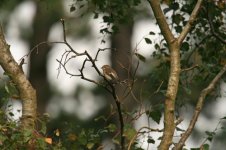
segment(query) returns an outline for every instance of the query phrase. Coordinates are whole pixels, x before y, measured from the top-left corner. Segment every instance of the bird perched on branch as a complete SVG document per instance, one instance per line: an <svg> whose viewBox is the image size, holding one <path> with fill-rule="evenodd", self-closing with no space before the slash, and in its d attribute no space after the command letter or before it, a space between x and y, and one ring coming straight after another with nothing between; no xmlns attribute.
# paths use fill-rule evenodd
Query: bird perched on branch
<svg viewBox="0 0 226 150"><path fill-rule="evenodd" d="M103 74L106 79L110 82L114 84L118 83L119 82L119 78L115 70L108 65L104 65L100 68L103 70Z"/></svg>

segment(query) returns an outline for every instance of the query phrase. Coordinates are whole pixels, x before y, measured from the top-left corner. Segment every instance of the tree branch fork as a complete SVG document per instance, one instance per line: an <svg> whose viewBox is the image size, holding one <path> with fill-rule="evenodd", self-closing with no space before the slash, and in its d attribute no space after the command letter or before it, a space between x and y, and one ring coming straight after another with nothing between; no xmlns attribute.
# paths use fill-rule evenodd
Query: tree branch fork
<svg viewBox="0 0 226 150"><path fill-rule="evenodd" d="M180 49L183 42L185 38L190 31L197 17L197 15L201 7L203 0L198 0L193 10L187 23L182 31L176 39L173 34L168 25L165 17L161 9L159 0L147 0L151 7L160 29L163 36L167 43L169 47L170 57L170 72L167 90L166 93L165 105L164 118L164 127L163 136L160 144L158 149L163 150L168 150L170 146L173 142L172 142L174 134L176 124L174 123L175 117L174 118L175 105L175 101L177 93L179 82L179 77L181 72L190 70L199 66L194 66L190 68L181 70L180 65L181 58L180 57ZM217 83L220 79L226 69L226 65L222 69L209 85L208 87L201 92L199 99L196 106L196 109L192 118L189 126L185 132L182 136L179 142L175 145L174 149L182 149L185 143L186 139L190 136L191 132L194 127L199 115L203 105L205 97L209 94L209 92L213 90ZM215 32L212 33L218 38L220 36L216 36ZM210 24L211 26L211 21Z"/></svg>

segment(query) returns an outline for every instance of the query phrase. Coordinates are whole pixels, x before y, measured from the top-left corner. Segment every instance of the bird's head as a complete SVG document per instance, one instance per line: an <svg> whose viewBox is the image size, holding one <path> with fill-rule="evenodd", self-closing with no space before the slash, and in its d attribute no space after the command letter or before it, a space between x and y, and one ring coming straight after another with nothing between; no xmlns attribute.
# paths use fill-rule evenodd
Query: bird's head
<svg viewBox="0 0 226 150"><path fill-rule="evenodd" d="M109 69L111 67L108 65L103 65L101 68L102 70Z"/></svg>

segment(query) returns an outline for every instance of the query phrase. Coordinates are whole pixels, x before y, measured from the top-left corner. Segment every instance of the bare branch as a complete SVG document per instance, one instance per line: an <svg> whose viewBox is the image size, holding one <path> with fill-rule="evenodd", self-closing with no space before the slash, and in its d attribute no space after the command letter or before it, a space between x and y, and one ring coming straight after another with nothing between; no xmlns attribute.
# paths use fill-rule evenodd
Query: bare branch
<svg viewBox="0 0 226 150"><path fill-rule="evenodd" d="M162 80L158 88L157 89L153 94L154 94L158 93L160 89L164 82L163 80Z"/></svg>
<svg viewBox="0 0 226 150"><path fill-rule="evenodd" d="M59 77L62 64L61 62L63 62L63 59L65 55L68 55L66 54L71 52L69 51L65 51L62 55L60 60L56 60L60 62L59 65L58 69L57 67L58 72L57 75L57 79Z"/></svg>
<svg viewBox="0 0 226 150"><path fill-rule="evenodd" d="M111 50L115 50L115 48L105 48L101 49L98 49L98 50L95 57L94 61L97 61L97 57L98 57L100 51Z"/></svg>
<svg viewBox="0 0 226 150"><path fill-rule="evenodd" d="M56 59L56 60L60 65L61 66L63 67L66 73L67 74L71 76L71 77L74 76L81 76L81 74L73 74L68 71L65 65L67 64L63 64L61 61Z"/></svg>
<svg viewBox="0 0 226 150"><path fill-rule="evenodd" d="M64 42L70 49L72 51L77 55L79 55L79 53L75 51L67 41L66 36L65 28L65 24L64 19L60 19L61 22L63 27L63 36Z"/></svg>
<svg viewBox="0 0 226 150"><path fill-rule="evenodd" d="M225 73L226 69L226 64L221 70L210 83L205 89L203 89L201 93L197 103L196 106L195 111L188 127L184 134L182 136L180 140L173 149L178 150L182 149L182 148L185 143L185 142L190 135L197 121L199 115L202 109L206 96L212 91L213 91L216 85L221 78L224 73Z"/></svg>
<svg viewBox="0 0 226 150"><path fill-rule="evenodd" d="M189 71L197 67L199 67L199 65L197 64L194 65L188 68L184 69L181 70L181 72Z"/></svg>
<svg viewBox="0 0 226 150"><path fill-rule="evenodd" d="M189 33L192 26L196 18L200 8L203 0L198 0L194 9L193 10L191 15L186 25L182 31L178 38L178 44L181 45L185 38L188 33Z"/></svg>
<svg viewBox="0 0 226 150"><path fill-rule="evenodd" d="M132 82L128 81L125 82L127 86L122 97L122 98L119 99L126 99L127 96L128 98L129 94L132 94L132 97L133 95L135 100L136 98L135 97L132 92L134 86L135 80L135 76L137 72L139 65L139 61L138 61L135 69L132 77L132 81L131 79Z"/></svg>

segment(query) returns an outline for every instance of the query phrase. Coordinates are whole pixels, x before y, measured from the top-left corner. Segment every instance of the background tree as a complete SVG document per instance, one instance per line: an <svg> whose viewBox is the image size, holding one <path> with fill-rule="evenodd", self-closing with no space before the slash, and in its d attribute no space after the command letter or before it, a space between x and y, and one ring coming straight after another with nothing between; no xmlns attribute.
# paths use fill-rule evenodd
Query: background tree
<svg viewBox="0 0 226 150"><path fill-rule="evenodd" d="M38 100L39 98L38 105L38 112L42 114L42 113L46 112L46 107L50 98L51 98L51 92L47 74L47 68L48 54L51 49L51 45L43 45L39 48L43 49L37 53L32 53L30 59L30 64L31 64L29 77L33 86L37 89ZM30 49L34 48L37 44L38 43L40 43L44 41L48 41L49 32L52 26L58 21L61 16L63 16L62 12L62 3L61 1L53 2L50 1L46 3L46 2L35 1L36 5L36 13L32 27L34 32L33 33L27 40L29 40L30 45Z"/></svg>

